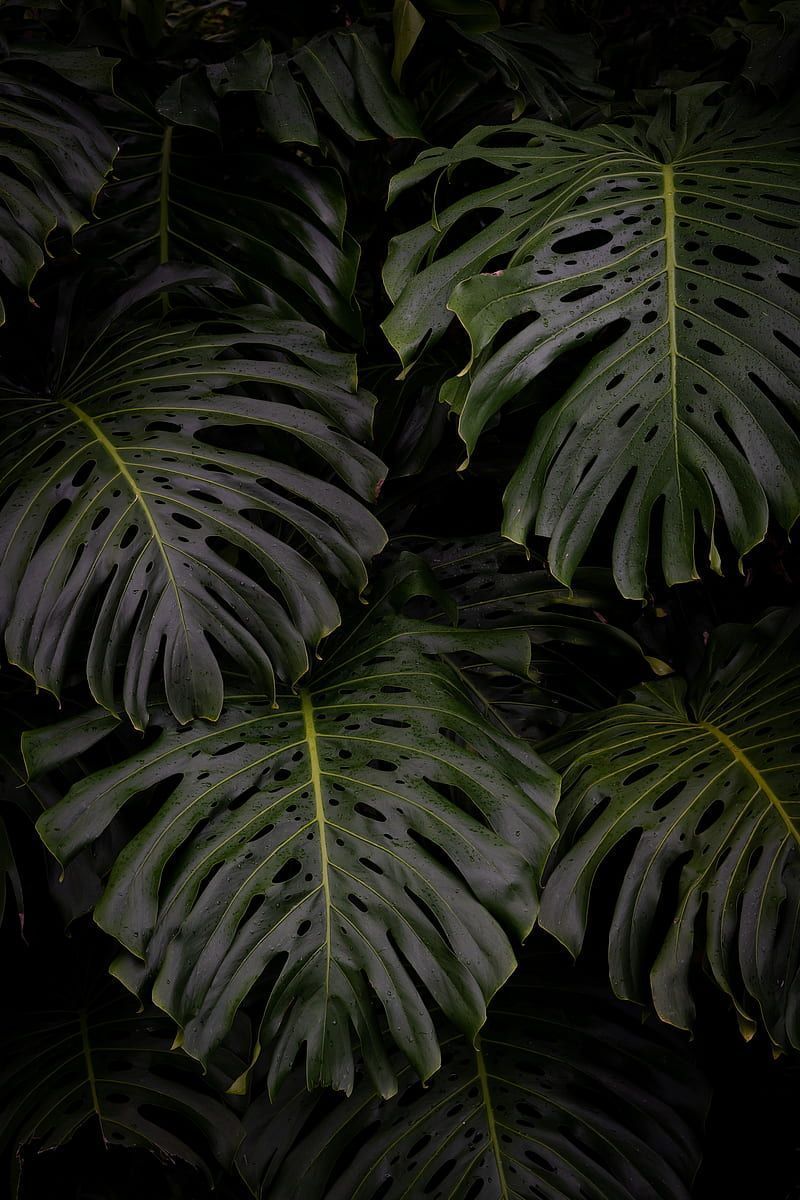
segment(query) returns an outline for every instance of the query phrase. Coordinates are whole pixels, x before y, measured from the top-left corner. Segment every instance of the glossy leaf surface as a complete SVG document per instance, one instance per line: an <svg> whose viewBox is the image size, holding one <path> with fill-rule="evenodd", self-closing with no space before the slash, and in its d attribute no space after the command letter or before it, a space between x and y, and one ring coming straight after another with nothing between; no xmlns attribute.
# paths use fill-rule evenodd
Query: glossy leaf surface
<svg viewBox="0 0 800 1200"><path fill-rule="evenodd" d="M339 623L339 611L326 579L359 590L367 583L364 562L384 544L383 530L364 505L341 488L340 481L368 501L375 496L383 466L357 441L369 438L372 398L354 389L350 358L330 352L320 333L304 324L276 320L259 308L183 322L130 319L122 307L88 330L83 346L69 352L57 378L41 391L6 395L2 441L1 622L10 659L58 695L80 636L89 637L85 673L96 700L112 710L121 702L139 729L147 723L148 698L160 675L172 710L180 721L219 715L223 701L220 653L237 663L273 696L276 676L296 680L308 667L307 645L314 646ZM146 294L168 275L157 275L140 288Z"/></svg>
<svg viewBox="0 0 800 1200"><path fill-rule="evenodd" d="M800 947L800 744L797 717L800 690L798 617L777 610L749 632L738 626L723 627L713 638L703 672L690 687L675 677L637 690L634 700L579 720L557 740L548 759L564 776L557 863L544 892L541 922L574 952L579 951L585 932L593 883L601 865L624 840L633 853L618 890L609 943L611 983L620 996L645 999L649 990L661 1018L687 1028L694 1018L692 962L695 951L703 950L713 977L748 1019L761 1017L776 1045L800 1045L798 1014Z"/></svg>
<svg viewBox="0 0 800 1200"><path fill-rule="evenodd" d="M403 1069L397 1101L382 1105L362 1086L351 1098L299 1131L311 1107L288 1086L276 1106L257 1100L246 1116L247 1135L238 1157L241 1172L256 1196L287 1200L300 1192L306 1200L387 1200L427 1196L464 1200L479 1195L487 1200L534 1197L544 1200L687 1200L699 1159L699 1134L707 1098L706 1085L677 1042L657 1029L643 1028L636 1012L609 1002L606 996L546 957L532 958L492 1005L487 1025L474 1046L465 1037L451 1036L444 1042L444 1068L425 1089Z"/></svg>
<svg viewBox="0 0 800 1200"><path fill-rule="evenodd" d="M477 128L451 150L430 150L395 180L395 192L471 164L503 177L438 210L432 223L397 237L385 269L386 286L396 306L383 327L408 368L429 337L441 335L454 311L473 343L468 377L442 393L458 409L461 435L471 455L487 423L569 352L581 362L574 379L534 425L504 497L504 534L520 544L531 534L549 537L549 566L568 584L609 508L613 516L611 556L617 586L626 597L644 596L649 542L658 541L664 578L670 585L696 578L697 528L704 530L703 555L717 570L721 560L713 529L719 516L739 557L764 538L770 513L787 529L800 513L800 440L797 435L800 327L797 317L799 145L797 118L788 113L751 118L738 104L723 109L708 102L709 87L695 87L665 100L655 118L570 132L523 120L508 128ZM478 233L456 234L477 219Z"/></svg>
<svg viewBox="0 0 800 1200"><path fill-rule="evenodd" d="M44 54L43 61L51 68L46 79L26 75L27 55L22 47L12 58L13 66L0 69L0 199L0 273L9 284L27 292L46 261L50 239L59 230L72 237L89 221L97 196L108 174L118 147L87 106L75 99L56 74L62 66L66 77L86 82L85 72L93 73L97 57L90 51L72 53L68 62L56 54ZM0 300L0 320L6 316Z"/></svg>
<svg viewBox="0 0 800 1200"><path fill-rule="evenodd" d="M472 1037L484 1020L486 1003L516 965L510 940L528 934L537 911L537 880L555 833L551 818L557 787L555 776L522 741L501 732L479 714L441 651L467 647L524 670L530 654L524 634L462 634L386 616L351 628L323 672L297 695L283 694L277 711L268 701L230 694L218 724L179 728L165 713L153 714L160 736L135 756L84 780L38 822L41 835L62 862L96 839L125 804L158 786L163 799L120 857L95 918L134 955L116 968L131 987L153 978L152 996L183 1028L183 1046L205 1060L251 992L266 998L261 1036L273 1091L303 1052L309 1085L351 1090L354 1078L353 1042L359 1041L373 1082L387 1096L397 1085L379 1019L386 1018L392 1038L422 1078L438 1070L440 1056L429 1000ZM114 720L95 713L26 738L26 758L34 775L105 735Z"/></svg>

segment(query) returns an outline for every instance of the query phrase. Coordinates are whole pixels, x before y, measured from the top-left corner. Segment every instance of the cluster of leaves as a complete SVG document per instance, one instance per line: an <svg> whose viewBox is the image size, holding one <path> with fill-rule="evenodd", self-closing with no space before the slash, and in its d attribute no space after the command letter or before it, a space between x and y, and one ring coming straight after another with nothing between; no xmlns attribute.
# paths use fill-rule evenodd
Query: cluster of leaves
<svg viewBox="0 0 800 1200"><path fill-rule="evenodd" d="M702 1047L708 1020L792 1060L800 1045L800 618L790 531L800 515L800 106L800 4L764 3L619 16L600 1L368 0L336 5L166 0L10 0L0 10L0 408L0 703L0 916L9 975L0 1092L0 1146L12 1195L30 1198L48 1186L44 1150L84 1154L81 1195L189 1195L215 1185L223 1198L688 1200L694 1189L715 1067ZM125 1147L108 1175L97 1147Z"/></svg>

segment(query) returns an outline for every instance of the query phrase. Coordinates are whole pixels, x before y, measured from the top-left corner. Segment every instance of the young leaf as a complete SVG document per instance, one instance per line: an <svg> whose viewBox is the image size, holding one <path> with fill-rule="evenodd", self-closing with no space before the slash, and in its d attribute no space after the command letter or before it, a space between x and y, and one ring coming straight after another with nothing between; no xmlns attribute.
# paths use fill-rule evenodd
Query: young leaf
<svg viewBox="0 0 800 1200"><path fill-rule="evenodd" d="M695 948L703 948L714 979L730 995L745 1018L761 1016L777 1046L800 1046L798 1011L800 951L800 751L796 717L800 688L800 615L776 611L751 630L726 626L712 638L704 671L690 687L674 677L637 690L635 700L581 719L556 739L548 759L564 776L564 791L558 814L561 832L556 864L544 891L540 922L576 954L584 937L594 879L601 864L624 839L635 836L635 848L619 889L609 943L609 967L614 990L622 997L644 999L649 989L661 1019L688 1029L695 1013L690 974Z"/></svg>
<svg viewBox="0 0 800 1200"><path fill-rule="evenodd" d="M259 112L266 129L280 142L297 141L310 145L318 145L318 133L308 96L313 95L327 116L353 141L370 141L383 134L396 139L422 137L413 107L399 92L388 70L383 51L375 31L355 23L347 29L327 32L305 42L293 55L276 57L271 89L259 100ZM290 64L301 78L302 82L291 73Z"/></svg>
<svg viewBox="0 0 800 1200"><path fill-rule="evenodd" d="M394 0L393 11L393 24L394 50L392 66L392 78L399 87L403 67L417 40L424 27L425 19L412 0Z"/></svg>

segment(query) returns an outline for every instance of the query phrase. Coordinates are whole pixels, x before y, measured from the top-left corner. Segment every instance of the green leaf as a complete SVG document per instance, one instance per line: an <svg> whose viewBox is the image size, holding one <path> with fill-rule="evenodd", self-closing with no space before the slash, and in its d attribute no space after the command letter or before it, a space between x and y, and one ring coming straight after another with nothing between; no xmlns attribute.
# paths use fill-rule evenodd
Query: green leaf
<svg viewBox="0 0 800 1200"><path fill-rule="evenodd" d="M484 1196L496 1200L527 1196L556 1200L688 1200L700 1157L700 1135L709 1089L679 1041L662 1030L642 1027L640 1013L610 1001L607 995L548 957L533 955L493 1004L485 1030L475 1042L451 1033L443 1042L443 1070L423 1089L408 1068L400 1068L398 1098L382 1104L365 1085L329 1112L288 1082L275 1105L259 1097L245 1115L246 1136L237 1157L240 1172L255 1196L271 1200L360 1200L379 1195L384 1200L429 1196Z"/></svg>
<svg viewBox="0 0 800 1200"><path fill-rule="evenodd" d="M800 748L796 718L800 689L800 615L775 611L752 630L729 625L713 636L702 675L689 687L674 677L638 690L633 701L581 719L556 740L548 759L565 776L558 816L561 832L556 865L544 892L540 922L576 954L585 932L594 878L602 863L624 839L636 839L619 889L609 942L610 977L616 993L627 998L645 998L649 990L661 1018L687 1028L694 1018L691 971L694 952L703 948L713 977L747 1019L760 1016L777 1046L800 1046L798 1011L800 948Z"/></svg>
<svg viewBox="0 0 800 1200"><path fill-rule="evenodd" d="M515 95L514 116L520 116L529 106L542 111L548 120L570 123L570 114L564 94L590 99L610 99L612 92L597 82L599 63L591 37L587 35L561 34L541 26L505 26L495 31L473 35L472 40L484 56L494 61L503 80Z"/></svg>
<svg viewBox="0 0 800 1200"><path fill-rule="evenodd" d="M262 39L223 62L206 66L206 75L216 95L223 96L231 92L264 93L268 86L272 69L272 57L270 45Z"/></svg>
<svg viewBox="0 0 800 1200"><path fill-rule="evenodd" d="M728 16L724 25L711 36L718 49L725 50L740 40L749 44L741 74L755 88L767 88L780 98L790 94L795 85L800 52L800 1L787 0L769 7L769 11L763 10L753 13L750 21Z"/></svg>
<svg viewBox="0 0 800 1200"><path fill-rule="evenodd" d="M311 172L303 163L253 150L225 150L185 130L175 130L125 104L115 108L108 123L117 130L121 148L113 181L105 193L95 222L83 241L85 250L120 262L132 271L145 272L166 261L203 263L225 272L248 298L270 305L276 314L325 326L332 322L352 339L360 335L360 323L353 299L359 248L345 232L346 206L338 173L321 167Z"/></svg>
<svg viewBox="0 0 800 1200"><path fill-rule="evenodd" d="M701 524L709 544L704 557L720 566L713 528L718 514L739 557L764 539L770 512L787 529L800 513L800 442L796 432L800 360L795 281L800 275L796 192L799 186L796 118L783 114L748 119L735 104L721 109L707 103L709 88L692 88L666 100L655 118L570 132L525 120L505 129L476 129L451 150L429 150L395 181L394 192L470 163L500 169L505 177L436 212L436 221L396 238L384 274L395 307L383 327L408 369L428 338L440 336L454 311L469 334L473 352L458 426L470 455L487 423L569 351L581 359L570 383L535 426L504 497L504 534L520 544L532 533L550 538L549 565L559 580L569 583L609 506L615 514L612 557L615 580L625 597L642 597L651 527L660 538L662 572L670 585L696 578L696 526ZM481 229L460 239L451 233L458 222L481 215ZM449 249L436 255L444 237Z"/></svg>
<svg viewBox="0 0 800 1200"><path fill-rule="evenodd" d="M94 1123L105 1147L141 1147L173 1161L177 1158L195 1167L211 1185L215 1163L229 1167L241 1136L241 1123L188 1056L170 1048L174 1030L169 1019L152 1011L137 1015L130 999L96 996L87 1008L49 1013L28 1006L6 1011L10 1026L5 1041L0 1084L0 1147L12 1156L11 1196L20 1196L21 1171L28 1153L50 1151L68 1143L79 1130ZM217 1081L219 1070L212 1073L211 1081Z"/></svg>
<svg viewBox="0 0 800 1200"><path fill-rule="evenodd" d="M392 66L392 78L399 87L403 67L424 27L425 19L411 0L394 0L393 11L393 24L394 50Z"/></svg>
<svg viewBox="0 0 800 1200"><path fill-rule="evenodd" d="M361 101L371 121L391 138L422 138L421 132L412 106L397 90L390 78L382 48L374 30L354 25L346 32L340 34L338 40L341 54L349 66Z"/></svg>
<svg viewBox="0 0 800 1200"><path fill-rule="evenodd" d="M297 141L309 145L319 145L316 120L308 98L310 92L328 117L353 141L370 141L383 134L396 139L422 137L413 107L399 92L390 74L382 47L375 30L354 23L348 29L323 33L303 44L292 56L276 56L271 88L259 102L259 111L264 128L280 142ZM290 64L302 80L302 85L292 74Z"/></svg>
<svg viewBox="0 0 800 1200"><path fill-rule="evenodd" d="M332 475L365 499L373 499L382 476L382 464L355 440L369 437L372 398L354 388L351 358L330 352L320 332L303 324L277 320L258 308L159 322L128 319L120 302L98 322L76 324L65 363L43 390L7 395L0 455L2 508L0 618L10 659L58 695L82 638L88 638L85 671L93 696L111 710L119 706L117 667L122 666L122 703L139 729L147 724L148 698L160 673L171 709L181 722L200 714L216 720L224 701L219 652L250 674L271 697L275 675L294 681L308 669L307 645L314 647L339 623L339 610L325 579L359 590L366 584L365 561L383 545L384 532L366 508L330 479ZM163 271L139 284L139 294L154 294L170 277Z"/></svg>
<svg viewBox="0 0 800 1200"><path fill-rule="evenodd" d="M340 53L338 41L333 35L324 34L302 45L292 59L302 73L303 77L324 110L340 127L346 135L356 141L371 140L375 134L359 97L352 72Z"/></svg>
<svg viewBox="0 0 800 1200"><path fill-rule="evenodd" d="M26 78L24 61L0 70L0 194L3 202L0 211L0 276L11 286L28 292L46 260L50 238L59 230L73 237L89 220L98 195L111 168L117 147L88 108L74 99L66 88ZM0 299L0 321L5 319L5 307ZM55 70L59 68L45 57L45 62ZM19 53L21 61L30 55ZM80 68L83 73L84 56Z"/></svg>
<svg viewBox="0 0 800 1200"><path fill-rule="evenodd" d="M257 98L257 109L261 123L266 133L278 144L295 142L314 147L320 145L314 114L305 91L290 69L289 55L278 55L273 60L273 68L269 86L265 94Z"/></svg>
<svg viewBox="0 0 800 1200"><path fill-rule="evenodd" d="M69 83L86 91L101 95L110 93L113 89L114 79L114 69L119 63L118 59L104 56L97 48L72 49L57 45L51 41L26 40L3 48L9 62L21 62L34 63L47 67Z"/></svg>
<svg viewBox="0 0 800 1200"><path fill-rule="evenodd" d="M484 33L498 28L500 19L496 5L490 0L423 0L422 5L425 12L433 13L450 21L464 32L470 34Z"/></svg>
<svg viewBox="0 0 800 1200"><path fill-rule="evenodd" d="M260 1042L267 1057L270 1089L275 1093L302 1051L309 1087L327 1085L350 1092L355 1077L353 1041L359 1042L375 1087L388 1096L397 1085L380 1021L423 1079L436 1072L441 1059L430 1003L472 1038L484 1021L486 1003L515 967L510 937L525 938L537 912L537 879L555 834L551 818L557 778L524 743L497 730L479 714L442 652L465 648L523 668L528 652L525 635L461 633L380 613L379 609L340 640L329 662L299 694L282 693L278 710L260 696L229 694L219 723L180 729L165 711L152 714L160 736L130 758L79 783L38 825L42 838L62 862L93 842L129 801L160 784L159 806L119 858L94 918L132 954L114 969L138 990L152 977L152 998L182 1026L184 1049L204 1062L249 996L263 1008ZM85 720L27 736L24 750L32 775L56 752L67 759L86 738Z"/></svg>
<svg viewBox="0 0 800 1200"><path fill-rule="evenodd" d="M187 126L217 134L220 130L219 116L209 81L204 73L197 69L180 76L170 84L158 99L155 106L158 113L173 125Z"/></svg>

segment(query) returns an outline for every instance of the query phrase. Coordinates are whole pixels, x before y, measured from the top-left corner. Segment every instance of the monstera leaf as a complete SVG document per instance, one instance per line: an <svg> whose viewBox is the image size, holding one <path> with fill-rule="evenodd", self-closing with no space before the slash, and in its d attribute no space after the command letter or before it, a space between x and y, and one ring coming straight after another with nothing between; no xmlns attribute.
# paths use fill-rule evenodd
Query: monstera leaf
<svg viewBox="0 0 800 1200"><path fill-rule="evenodd" d="M543 956L528 962L492 1005L485 1030L475 1042L452 1034L443 1045L444 1069L424 1089L408 1069L401 1069L398 1098L381 1104L366 1086L313 1123L307 1119L314 1103L287 1086L276 1106L261 1098L252 1105L245 1119L247 1134L238 1156L239 1169L254 1195L272 1200L391 1200L426 1196L504 1200L511 1197L541 1197L547 1200L689 1200L692 1179L699 1164L699 1138L709 1090L678 1042L661 1030L643 1029L638 1015Z"/></svg>
<svg viewBox="0 0 800 1200"><path fill-rule="evenodd" d="M327 665L299 694L282 694L278 710L265 698L229 694L219 723L179 728L166 711L152 714L160 735L132 757L81 782L38 822L41 836L62 863L93 841L127 803L158 788L162 799L118 860L94 917L132 953L114 969L137 989L152 977L152 998L180 1023L184 1049L204 1061L225 1033L236 1011L251 992L262 997L261 1043L268 1055L270 1088L276 1090L305 1046L307 1083L350 1091L354 1077L353 1039L359 1040L374 1085L385 1096L397 1085L378 1017L383 1010L390 1036L424 1078L439 1068L439 1049L429 1009L430 998L455 1025L473 1037L484 1020L486 1003L516 965L508 935L524 938L536 917L538 876L555 833L551 820L557 779L522 742L501 732L477 713L457 675L440 656L444 650L469 648L524 671L529 647L524 634L464 634L388 615L376 614L341 640ZM34 776L98 740L114 725L113 718L94 713L26 738L25 755Z"/></svg>
<svg viewBox="0 0 800 1200"><path fill-rule="evenodd" d="M389 73L388 65L375 30L352 23L348 28L327 32L309 40L293 53L276 55L273 60L272 72L266 93L258 99L257 106L262 125L276 142L297 142L313 146L321 144L312 97L335 125L354 141L367 141L383 135L396 139L421 137L413 107L398 91Z"/></svg>
<svg viewBox="0 0 800 1200"><path fill-rule="evenodd" d="M656 1010L668 1022L688 1028L695 1014L690 975L694 949L703 947L712 975L748 1019L760 1014L776 1044L800 1046L798 1013L800 948L800 742L796 718L800 688L800 615L775 611L750 632L738 626L723 627L710 644L705 670L690 687L674 678L640 689L632 702L581 719L557 741L548 758L564 774L564 792L559 811L560 838L556 865L545 890L540 921L575 953L584 936L593 881L603 861L624 841L636 840L619 892L609 942L610 978L619 996L637 998L646 996L648 975Z"/></svg>
<svg viewBox="0 0 800 1200"><path fill-rule="evenodd" d="M778 98L787 96L795 85L797 68L800 57L800 2L796 0L785 0L781 3L771 4L753 14L756 19L748 20L733 16L726 17L725 23L712 36L713 43L721 50L739 49L743 44L746 48L741 74L754 88L769 88Z"/></svg>
<svg viewBox="0 0 800 1200"><path fill-rule="evenodd" d="M31 74L30 53L19 47L16 53L11 49L0 73L0 274L10 285L28 292L45 259L51 237L59 231L71 236L87 223L116 153L116 144L88 108L75 98L64 81L96 70L96 55L90 51L77 51L68 56L45 53ZM0 299L0 321L5 319L5 309Z"/></svg>
<svg viewBox="0 0 800 1200"><path fill-rule="evenodd" d="M720 566L714 526L719 513L739 557L764 538L770 511L788 529L800 511L800 442L797 437L800 327L797 316L799 131L796 116L746 118L737 104L721 109L708 103L708 87L695 87L665 100L656 116L572 133L527 120L503 129L477 128L451 150L428 151L395 181L394 193L464 165L503 171L503 178L442 209L442 184L433 221L396 239L384 275L395 306L384 327L408 368L427 340L442 333L454 311L471 337L472 355L468 376L447 386L444 394L460 412L460 431L470 454L491 417L523 395L553 363L570 353L574 379L537 422L504 497L504 535L523 544L530 532L550 538L549 563L556 577L569 583L603 517L613 522L612 566L619 588L626 597L642 597L650 533L660 544L662 568L668 584L696 578L696 526L704 528L711 565Z"/></svg>
<svg viewBox="0 0 800 1200"><path fill-rule="evenodd" d="M592 99L610 98L610 91L597 83L599 64L592 39L587 35L561 34L549 28L533 25L512 25L485 32L465 34L477 51L476 64L486 67L487 60L492 63L512 98L514 118L529 109L540 110L548 120L569 123L570 114L566 98L570 96Z"/></svg>
<svg viewBox="0 0 800 1200"><path fill-rule="evenodd" d="M98 219L82 240L87 251L102 254L134 271L147 271L167 261L207 264L229 276L249 299L267 304L279 315L336 328L353 338L360 335L360 321L352 299L359 249L345 231L345 202L339 178L335 171L319 168L311 172L301 161L268 154L257 147L220 149L218 138L167 123L158 113L139 106L114 102L108 115L109 127L117 132L121 148L112 181L99 204ZM216 120L213 97L209 88L209 102Z"/></svg>
<svg viewBox="0 0 800 1200"><path fill-rule="evenodd" d="M395 0L393 12L394 43L393 75L398 79L426 24L430 18L444 46L452 51L451 81L456 78L463 59L473 79L467 90L483 89L484 95L488 78L500 83L506 112L511 107L515 119L530 107L542 112L547 119L568 122L570 114L565 97L609 98L612 92L597 83L599 63L591 37L583 34L562 34L548 27L531 23L501 26L498 10L491 0L435 0L417 5L409 0ZM438 95L426 116L426 126L434 114L441 115L441 99ZM442 91L440 77L438 91Z"/></svg>
<svg viewBox="0 0 800 1200"><path fill-rule="evenodd" d="M518 549L490 534L481 537L440 540L422 554L456 607L461 628L484 630L523 629L531 640L531 670L525 677L512 674L495 664L472 661L458 664L463 679L474 691L488 715L509 731L536 740L555 730L570 713L602 707L611 702L623 679L633 682L651 673L638 642L609 621L612 616L621 616L624 604L620 602L607 571L586 568L579 573L574 590L559 584L543 567L533 568ZM605 678L612 662L616 689ZM651 664L661 673L665 666L653 659ZM600 621L597 610L606 614Z"/></svg>
<svg viewBox="0 0 800 1200"><path fill-rule="evenodd" d="M214 1164L229 1165L242 1135L240 1120L213 1088L225 1089L226 1074L239 1060L227 1051L222 1070L215 1068L206 1082L194 1061L171 1047L173 1025L162 1013L137 1013L129 998L99 995L85 1008L48 1013L25 1007L5 1014L9 1023L0 1076L0 1148L12 1156L11 1196L20 1195L20 1174L28 1153L49 1151L64 1145L82 1128L94 1123L106 1147L138 1147L150 1150L169 1162L179 1158L195 1167L211 1182Z"/></svg>
<svg viewBox="0 0 800 1200"><path fill-rule="evenodd" d="M125 312L132 299L153 295L171 274L159 271L111 308L76 347L67 342L66 359L43 390L6 395L0 466L4 503L2 511L0 616L9 657L49 690L59 693L79 638L87 638L86 676L97 702L116 709L118 665L123 666L122 701L136 726L145 727L152 680L161 666L168 703L178 720L218 716L224 699L219 654L241 665L272 698L275 674L293 681L308 668L307 644L314 646L339 623L338 607L324 578L358 589L366 584L364 561L381 548L384 532L368 511L328 477L332 472L364 498L374 497L383 470L378 460L355 441L369 435L371 398L354 389L350 357L329 351L320 332L301 323L276 320L261 308L204 315L195 320L144 321Z"/></svg>

